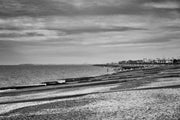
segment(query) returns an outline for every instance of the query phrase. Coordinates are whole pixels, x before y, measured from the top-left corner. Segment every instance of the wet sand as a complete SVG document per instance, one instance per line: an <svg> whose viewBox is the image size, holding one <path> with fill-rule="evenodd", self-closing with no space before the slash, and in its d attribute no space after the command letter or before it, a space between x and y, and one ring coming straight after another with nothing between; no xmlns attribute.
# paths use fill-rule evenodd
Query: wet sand
<svg viewBox="0 0 180 120"><path fill-rule="evenodd" d="M121 119L126 120L142 119L153 120L151 119L159 120L163 120L180 119L180 76L180 67L174 66L163 66L149 69L132 71L112 74L113 75L108 75L98 76L94 78L91 78L90 82L83 83L79 83L73 84L77 87L72 87L62 88L54 85L55 89L45 89L38 91L34 91L30 89L24 90L18 90L14 93L10 91L4 93L0 92L0 119L6 120L15 119L21 119L28 120L26 119L37 120L49 119L58 120L60 119L65 120L69 119L76 120L85 120L90 119L96 120L100 119L109 120L117 120ZM46 88L54 88L52 86ZM82 84L79 87L78 84Z"/></svg>

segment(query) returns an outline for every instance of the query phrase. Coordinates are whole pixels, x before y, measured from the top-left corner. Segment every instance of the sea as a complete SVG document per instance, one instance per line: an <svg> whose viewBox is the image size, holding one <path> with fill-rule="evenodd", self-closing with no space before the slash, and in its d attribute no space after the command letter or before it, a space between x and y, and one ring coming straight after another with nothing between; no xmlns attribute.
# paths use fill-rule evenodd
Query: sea
<svg viewBox="0 0 180 120"><path fill-rule="evenodd" d="M4 66L0 66L0 87L5 87L22 85L26 85L39 84L42 82L50 81L54 81L58 79L73 78L83 77L100 76L98 75L108 74L113 72L113 69L104 67L101 67L89 65L2 65Z"/></svg>

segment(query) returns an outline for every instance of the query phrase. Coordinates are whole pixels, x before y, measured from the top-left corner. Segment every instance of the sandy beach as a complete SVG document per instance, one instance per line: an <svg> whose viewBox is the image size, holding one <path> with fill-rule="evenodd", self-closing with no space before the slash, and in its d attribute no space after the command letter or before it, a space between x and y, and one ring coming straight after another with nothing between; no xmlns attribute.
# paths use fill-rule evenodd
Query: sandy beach
<svg viewBox="0 0 180 120"><path fill-rule="evenodd" d="M43 86L35 88L27 88L14 90L2 91L0 93L0 119L5 120L42 120L46 119L59 120L119 120L142 120L176 120L180 119L180 102L179 104L180 96L180 66L159 66L159 67L130 71L114 73L110 75L103 75L95 77L89 78L83 82L76 81L76 80L71 83L61 85Z"/></svg>

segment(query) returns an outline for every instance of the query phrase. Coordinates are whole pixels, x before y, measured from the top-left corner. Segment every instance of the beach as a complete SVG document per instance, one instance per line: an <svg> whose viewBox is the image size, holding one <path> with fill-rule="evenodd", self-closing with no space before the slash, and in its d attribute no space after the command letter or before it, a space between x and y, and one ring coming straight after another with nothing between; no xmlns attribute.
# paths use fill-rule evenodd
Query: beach
<svg viewBox="0 0 180 120"><path fill-rule="evenodd" d="M1 91L0 96L0 119L5 120L20 120L18 119L27 120L41 120L46 119L61 120L100 120L98 119L107 120L136 120L153 120L176 120L180 118L180 102L179 104L180 96L180 66L171 65L163 66L164 65L150 68L140 69L128 71L123 71L115 73L102 75L94 77L79 78L73 79L74 78L68 79L66 84L51 85L49 86L43 86L31 88L15 89Z"/></svg>
<svg viewBox="0 0 180 120"><path fill-rule="evenodd" d="M180 19L180 0L0 0L0 120L180 120Z"/></svg>

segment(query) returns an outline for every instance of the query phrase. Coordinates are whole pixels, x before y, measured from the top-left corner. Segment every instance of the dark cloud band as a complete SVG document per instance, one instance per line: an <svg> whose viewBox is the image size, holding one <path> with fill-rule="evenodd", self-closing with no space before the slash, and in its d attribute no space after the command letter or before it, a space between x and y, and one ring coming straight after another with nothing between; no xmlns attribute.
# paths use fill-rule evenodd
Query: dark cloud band
<svg viewBox="0 0 180 120"><path fill-rule="evenodd" d="M178 11L179 11L180 7L180 2L177 0L128 0L124 1L120 0L112 0L111 4L105 0L99 0L91 2L91 0L79 1L74 2L70 0L71 1L57 0L27 0L1 0L0 3L0 16L3 17L7 17L28 16L34 17L45 16L49 16L53 15L64 16L87 15L114 15L119 14L138 15L155 14L159 12L162 14L166 14L167 12ZM159 11L159 9L162 9L162 11ZM161 12L164 10L166 10L165 12ZM76 5L76 4L80 4L81 5ZM170 4L169 6L166 4ZM174 9L173 7L174 4Z"/></svg>

